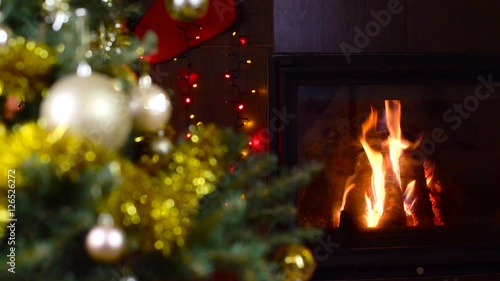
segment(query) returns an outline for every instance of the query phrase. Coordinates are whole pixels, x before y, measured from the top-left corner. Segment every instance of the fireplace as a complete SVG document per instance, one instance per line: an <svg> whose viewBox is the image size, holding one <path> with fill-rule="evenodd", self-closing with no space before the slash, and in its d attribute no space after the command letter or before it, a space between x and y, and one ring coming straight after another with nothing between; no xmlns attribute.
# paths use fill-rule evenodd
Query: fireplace
<svg viewBox="0 0 500 281"><path fill-rule="evenodd" d="M500 56L492 55L356 55L349 64L343 55L317 54L277 55L270 57L270 129L273 136L270 149L278 154L282 163L291 167L313 159L324 164L323 173L305 189L299 189L293 198L298 207L297 224L302 227L318 227L325 230L325 236L311 246L319 265L314 280L340 280L358 278L416 278L432 276L454 276L498 273L500 269L500 148L500 123L496 117L500 108Z"/></svg>

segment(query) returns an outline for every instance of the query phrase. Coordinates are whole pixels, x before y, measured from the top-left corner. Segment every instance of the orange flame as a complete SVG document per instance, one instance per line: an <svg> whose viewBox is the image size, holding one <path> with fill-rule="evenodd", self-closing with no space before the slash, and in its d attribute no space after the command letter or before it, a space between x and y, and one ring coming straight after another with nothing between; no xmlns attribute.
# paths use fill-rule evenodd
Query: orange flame
<svg viewBox="0 0 500 281"><path fill-rule="evenodd" d="M372 129L376 130L378 113L371 107L371 113L368 119L362 124L360 141L368 158L372 171L371 192L365 194L366 208L365 217L366 215L366 223L368 227L376 227L384 212L385 194L385 175L389 172L393 172L398 182L400 190L404 192L405 211L408 215L412 214L413 205L416 201L415 196L415 181L413 181L404 189L402 187L399 162L404 150L410 147L411 143L402 138L401 123L401 105L400 101L394 100L385 100L385 119L389 134L388 138L384 145L388 146L389 154L391 165L384 165L384 158L382 153L371 148L367 141L366 134ZM347 195L344 193L344 202Z"/></svg>
<svg viewBox="0 0 500 281"><path fill-rule="evenodd" d="M342 203L340 211L343 211L344 210L347 199L347 197L349 193L355 186L355 184L353 183L346 187L344 192L343 197Z"/></svg>
<svg viewBox="0 0 500 281"><path fill-rule="evenodd" d="M401 156L404 149L408 148L408 143L402 139L401 126L400 128L401 118L401 105L400 101L393 101L385 100L386 119L386 123L390 134L388 138L389 154L391 161L393 170L395 174L400 187L402 191L402 188L400 174L400 169L399 160Z"/></svg>
<svg viewBox="0 0 500 281"><path fill-rule="evenodd" d="M376 151L371 148L366 139L366 133L372 129L376 129L378 114L372 107L371 109L371 113L368 119L361 125L362 133L360 139L360 141L365 151L372 169L371 191L372 199L365 193L366 207L366 221L368 227L376 227L384 212L385 194L385 172L383 162L383 157L382 153Z"/></svg>

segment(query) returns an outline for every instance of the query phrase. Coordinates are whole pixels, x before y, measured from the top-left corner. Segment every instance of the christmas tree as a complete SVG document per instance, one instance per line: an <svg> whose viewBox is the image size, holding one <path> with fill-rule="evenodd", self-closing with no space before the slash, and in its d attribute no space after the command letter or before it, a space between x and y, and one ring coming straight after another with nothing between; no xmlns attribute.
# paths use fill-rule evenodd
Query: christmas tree
<svg viewBox="0 0 500 281"><path fill-rule="evenodd" d="M176 94L153 83L143 56L154 51L156 37L150 33L140 40L132 36L127 24L141 16L140 6L133 0L2 0L0 4L0 100L2 104L0 130L0 193L1 280L208 280L217 272L228 272L237 280L307 280L315 269L312 254L300 243L319 234L316 230L298 229L293 226L295 208L288 194L307 182L320 167L314 163L292 171L278 169L277 158L266 154L247 155L241 153L248 142L245 137L230 130L200 123L189 127L189 135L174 142L176 134L167 124L172 114L171 96ZM166 6L177 19L190 20L203 14L207 1L167 1Z"/></svg>

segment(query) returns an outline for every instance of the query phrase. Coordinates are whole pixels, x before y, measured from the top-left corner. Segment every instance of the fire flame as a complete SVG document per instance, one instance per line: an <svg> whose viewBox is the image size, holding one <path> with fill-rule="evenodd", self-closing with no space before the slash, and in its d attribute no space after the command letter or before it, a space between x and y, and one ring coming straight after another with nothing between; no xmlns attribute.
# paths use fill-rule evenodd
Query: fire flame
<svg viewBox="0 0 500 281"><path fill-rule="evenodd" d="M340 210L342 211L344 210L347 199L347 197L349 193L356 185L354 184L350 184L350 185L346 187L344 192L341 208Z"/></svg>
<svg viewBox="0 0 500 281"><path fill-rule="evenodd" d="M366 223L368 227L376 227L384 212L385 194L386 196L385 185L385 176L389 173L394 173L401 191L405 191L403 195L405 204L404 208L408 215L412 215L413 205L416 201L415 196L415 181L410 182L405 190L403 189L401 181L399 160L402 155L404 150L410 146L410 143L402 138L401 125L401 101L385 100L385 119L389 134L387 141L383 143L388 146L389 156L391 165L384 165L384 158L382 152L376 151L369 145L366 136L368 131L377 129L377 122L378 116L377 111L372 108L369 118L361 125L361 135L359 140L367 156L372 170L371 189L365 193L366 209L365 215L366 219Z"/></svg>
<svg viewBox="0 0 500 281"><path fill-rule="evenodd" d="M399 160L401 156L404 149L408 148L408 143L402 139L402 134L400 125L401 121L401 106L400 101L393 101L385 100L386 118L386 123L390 134L388 138L389 153L392 165L392 169L396 175L400 188L402 187L400 175L400 169Z"/></svg>
<svg viewBox="0 0 500 281"><path fill-rule="evenodd" d="M404 208L407 215L409 216L413 215L413 205L416 203L415 190L416 179L408 184L406 189L403 194L404 202Z"/></svg>
<svg viewBox="0 0 500 281"><path fill-rule="evenodd" d="M368 119L361 125L362 133L360 139L360 141L365 151L372 169L371 190L371 199L368 194L365 194L365 198L367 207L366 212L366 221L368 227L376 227L384 212L385 194L385 171L383 163L383 154L371 148L366 139L366 133L372 129L376 129L378 116L377 112L371 107L371 113Z"/></svg>

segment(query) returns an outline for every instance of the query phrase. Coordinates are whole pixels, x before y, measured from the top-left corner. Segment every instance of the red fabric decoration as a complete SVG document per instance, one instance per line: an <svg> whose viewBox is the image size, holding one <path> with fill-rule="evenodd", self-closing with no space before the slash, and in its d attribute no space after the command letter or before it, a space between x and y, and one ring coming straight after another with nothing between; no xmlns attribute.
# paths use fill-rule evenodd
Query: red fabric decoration
<svg viewBox="0 0 500 281"><path fill-rule="evenodd" d="M146 60L152 63L158 63L175 58L188 50L184 36L184 31L176 27L176 23L182 27L188 27L188 37L193 39L189 41L191 47L197 46L223 32L232 26L236 19L236 13L235 0L210 0L210 6L206 16L192 23L199 26L203 29L200 29L193 25L173 20L167 12L164 0L156 0L150 9L148 10L135 29L135 33L139 38L143 37L147 30L153 30L157 35L159 40L158 45L158 53L150 56L145 56ZM199 39L195 38L199 35Z"/></svg>

